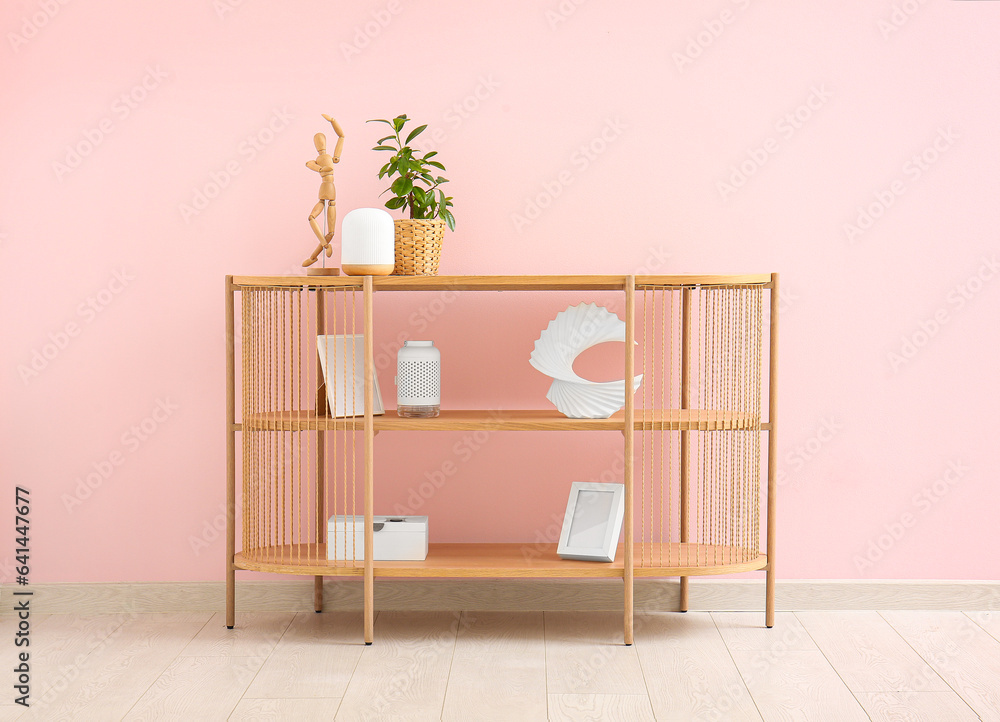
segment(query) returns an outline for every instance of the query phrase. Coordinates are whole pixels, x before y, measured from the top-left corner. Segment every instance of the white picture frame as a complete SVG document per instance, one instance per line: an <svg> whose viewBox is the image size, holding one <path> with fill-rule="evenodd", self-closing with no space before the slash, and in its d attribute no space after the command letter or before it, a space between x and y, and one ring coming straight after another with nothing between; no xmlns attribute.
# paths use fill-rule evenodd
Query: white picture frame
<svg viewBox="0 0 1000 722"><path fill-rule="evenodd" d="M559 557L565 559L614 562L624 517L624 485L616 483L573 482L571 488L557 551Z"/></svg>
<svg viewBox="0 0 1000 722"><path fill-rule="evenodd" d="M364 334L332 334L317 336L317 350L326 387L328 412L331 417L355 417L364 415ZM385 412L376 373L373 380L373 415L383 415Z"/></svg>

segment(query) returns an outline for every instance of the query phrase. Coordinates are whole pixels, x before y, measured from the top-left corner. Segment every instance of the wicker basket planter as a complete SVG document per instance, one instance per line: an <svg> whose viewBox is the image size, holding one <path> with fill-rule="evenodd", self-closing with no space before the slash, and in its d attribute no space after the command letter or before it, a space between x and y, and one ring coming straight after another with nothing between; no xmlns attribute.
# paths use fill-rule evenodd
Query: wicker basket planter
<svg viewBox="0 0 1000 722"><path fill-rule="evenodd" d="M446 223L442 218L434 219L398 219L394 221L395 229L395 265L392 275L437 275Z"/></svg>

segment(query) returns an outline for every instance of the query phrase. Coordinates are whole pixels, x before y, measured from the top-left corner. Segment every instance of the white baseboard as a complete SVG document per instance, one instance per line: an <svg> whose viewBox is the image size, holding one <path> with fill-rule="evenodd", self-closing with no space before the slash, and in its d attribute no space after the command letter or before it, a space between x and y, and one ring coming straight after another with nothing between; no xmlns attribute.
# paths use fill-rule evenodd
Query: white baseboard
<svg viewBox="0 0 1000 722"><path fill-rule="evenodd" d="M622 610L623 588L619 580L502 580L376 580L375 599L378 610L520 610ZM1000 581L847 581L786 580L776 582L777 610L869 610L873 609L966 610L1000 611ZM150 582L142 583L73 583L32 585L32 611L39 613L74 613L78 614L222 611L225 604L225 582ZM765 598L764 580L690 580L690 611L763 611ZM237 611L312 611L313 581L296 579L287 581L237 581ZM679 597L677 580L636 580L635 611L676 611ZM362 609L361 581L327 581L324 585L324 611ZM3 604L3 614L9 613L10 604Z"/></svg>

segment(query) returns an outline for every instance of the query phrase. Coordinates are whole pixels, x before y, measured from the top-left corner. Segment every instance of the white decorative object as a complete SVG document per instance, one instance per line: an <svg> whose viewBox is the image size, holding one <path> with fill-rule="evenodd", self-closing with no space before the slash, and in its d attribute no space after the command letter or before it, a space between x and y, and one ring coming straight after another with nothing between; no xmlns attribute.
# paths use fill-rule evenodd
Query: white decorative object
<svg viewBox="0 0 1000 722"><path fill-rule="evenodd" d="M624 512L624 485L615 483L575 482L572 485L557 552L561 558L610 562L614 561L620 536Z"/></svg>
<svg viewBox="0 0 1000 722"><path fill-rule="evenodd" d="M417 418L437 417L440 412L440 381L441 377L440 352L431 341L405 341L403 347L399 349L397 356L397 413L400 417Z"/></svg>
<svg viewBox="0 0 1000 722"><path fill-rule="evenodd" d="M427 516L373 516L373 561L424 561L428 553L428 536L429 524ZM364 561L364 515L333 515L328 521L327 558L331 560L352 561Z"/></svg>
<svg viewBox="0 0 1000 722"><path fill-rule="evenodd" d="M392 217L388 212L375 208L358 208L347 213L342 222L341 265L346 275L368 275L379 276L392 274L395 262L395 229Z"/></svg>
<svg viewBox="0 0 1000 722"><path fill-rule="evenodd" d="M560 412L571 418L607 418L625 406L626 381L594 382L579 377L573 370L574 360L585 350L601 343L625 340L625 322L605 308L592 303L572 306L561 312L551 321L535 343L530 362L533 367L554 380L546 396ZM639 388L643 376L634 376L632 393Z"/></svg>
<svg viewBox="0 0 1000 722"><path fill-rule="evenodd" d="M361 333L347 335L321 335L317 337L317 348L322 372L324 376L329 415L333 417L351 417L364 415L364 337ZM373 388L373 415L385 414L377 378L375 374Z"/></svg>

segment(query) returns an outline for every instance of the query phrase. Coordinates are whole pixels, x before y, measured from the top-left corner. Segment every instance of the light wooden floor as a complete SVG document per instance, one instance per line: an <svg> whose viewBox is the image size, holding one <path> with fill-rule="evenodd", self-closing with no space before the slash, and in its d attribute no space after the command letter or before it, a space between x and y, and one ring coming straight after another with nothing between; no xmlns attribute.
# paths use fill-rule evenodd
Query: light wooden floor
<svg viewBox="0 0 1000 722"><path fill-rule="evenodd" d="M381 612L375 621L376 644L366 648L360 640L360 613L243 613L235 630L227 630L219 613L33 616L31 641L32 709L15 706L9 682L0 704L0 720L515 720L808 720L926 720L936 722L1000 719L1000 614L993 612L891 611L780 612L774 630L764 630L762 613L661 613L636 616L636 645L622 646L620 614L600 612ZM0 618L5 676L10 679L14 652L12 615Z"/></svg>

